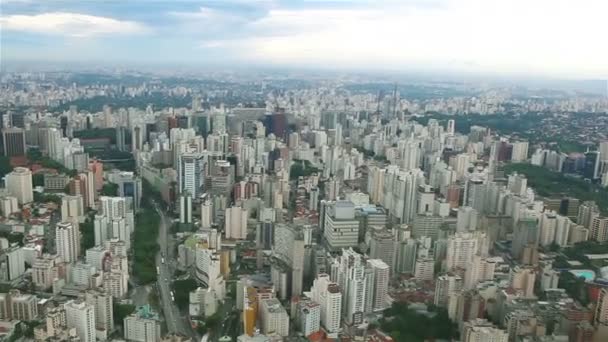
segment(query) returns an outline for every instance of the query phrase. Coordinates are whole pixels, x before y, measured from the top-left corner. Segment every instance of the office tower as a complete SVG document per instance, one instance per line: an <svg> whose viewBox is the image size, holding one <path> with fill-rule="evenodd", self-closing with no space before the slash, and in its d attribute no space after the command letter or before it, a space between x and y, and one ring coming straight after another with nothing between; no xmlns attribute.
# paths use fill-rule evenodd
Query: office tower
<svg viewBox="0 0 608 342"><path fill-rule="evenodd" d="M86 303L94 308L95 314L95 329L102 332L100 336L108 336L114 329L113 302L112 296L108 293L101 290L88 290L85 294Z"/></svg>
<svg viewBox="0 0 608 342"><path fill-rule="evenodd" d="M278 299L274 298L261 300L260 312L261 326L262 333L266 335L275 334L286 338L289 334L289 317L285 309L281 304Z"/></svg>
<svg viewBox="0 0 608 342"><path fill-rule="evenodd" d="M509 277L510 279L510 287L516 290L520 290L525 298L534 298L534 285L536 277L535 270L531 267L524 267L516 266L511 269Z"/></svg>
<svg viewBox="0 0 608 342"><path fill-rule="evenodd" d="M391 271L392 272L394 266L396 241L395 243L393 235L389 230L373 230L372 233L372 238L370 244L370 258L375 259L380 259L386 263Z"/></svg>
<svg viewBox="0 0 608 342"><path fill-rule="evenodd" d="M143 190L142 189L142 181L134 172L120 171L116 172L116 171L109 174L108 177L110 182L116 184L118 187L118 196L126 198L132 201L132 207L136 212L140 207Z"/></svg>
<svg viewBox="0 0 608 342"><path fill-rule="evenodd" d="M80 234L77 224L72 222L61 222L56 225L56 236L55 240L57 253L65 263L74 263L80 254Z"/></svg>
<svg viewBox="0 0 608 342"><path fill-rule="evenodd" d="M8 157L12 157L25 156L26 152L25 131L21 128L14 127L12 128L6 128L2 130L4 151L4 155Z"/></svg>
<svg viewBox="0 0 608 342"><path fill-rule="evenodd" d="M95 310L94 306L88 304L85 302L72 300L64 304L64 308L66 313L66 323L67 327L76 329L77 334L82 342L96 342L95 319Z"/></svg>
<svg viewBox="0 0 608 342"><path fill-rule="evenodd" d="M438 277L436 281L434 304L438 306L446 307L449 301L450 297L461 290L463 286L463 279L457 275L447 274Z"/></svg>
<svg viewBox="0 0 608 342"><path fill-rule="evenodd" d="M143 124L139 123L134 126L133 126L131 131L132 143L132 152L141 151L143 148L145 141L145 127Z"/></svg>
<svg viewBox="0 0 608 342"><path fill-rule="evenodd" d="M600 178L600 171L601 157L599 151L589 151L585 153L585 164L583 172L584 177L592 180Z"/></svg>
<svg viewBox="0 0 608 342"><path fill-rule="evenodd" d="M478 236L468 233L456 233L456 234L448 238L446 262L446 267L449 272L457 268L465 269L472 260L473 256L478 253L480 249Z"/></svg>
<svg viewBox="0 0 608 342"><path fill-rule="evenodd" d="M179 156L178 171L178 178L179 192L182 193L187 191L191 194L193 198L198 198L202 193L202 188L204 184L204 178L205 160L203 154L183 154Z"/></svg>
<svg viewBox="0 0 608 342"><path fill-rule="evenodd" d="M336 334L340 331L341 325L342 295L339 285L334 282L331 282L328 274L319 274L313 282L311 290L313 301L320 304L321 308L321 322L326 331L330 334Z"/></svg>
<svg viewBox="0 0 608 342"><path fill-rule="evenodd" d="M349 248L342 250L342 255L335 259L332 268L332 279L336 279L343 293L342 311L346 324L355 325L361 323L363 316L365 301L366 286L365 267L362 255Z"/></svg>
<svg viewBox="0 0 608 342"><path fill-rule="evenodd" d="M127 317L124 318L124 338L128 341L145 342L160 341L161 336L160 321L157 313L153 312L149 305L144 305L144 306L137 308L135 312Z"/></svg>
<svg viewBox="0 0 608 342"><path fill-rule="evenodd" d="M373 285L372 289L368 289L366 292L371 294L373 306L373 311L381 311L387 308L387 302L386 298L388 293L389 278L390 280L389 273L390 269L388 265L383 261L379 259L368 259L367 262L367 266L372 269L373 275Z"/></svg>
<svg viewBox="0 0 608 342"><path fill-rule="evenodd" d="M6 175L6 187L9 193L13 196L17 198L19 204L29 203L33 201L33 197L32 174L30 170L26 168L20 167L15 167L13 171Z"/></svg>
<svg viewBox="0 0 608 342"><path fill-rule="evenodd" d="M242 240L246 239L247 235L247 224L249 213L247 209L240 207L232 207L225 210L225 235L227 239L238 239Z"/></svg>
<svg viewBox="0 0 608 342"><path fill-rule="evenodd" d="M444 222L444 218L439 216L431 215L419 215L414 218L412 225L412 237L416 238L425 237L429 237L434 240L437 240L439 233L440 229Z"/></svg>
<svg viewBox="0 0 608 342"><path fill-rule="evenodd" d="M358 245L359 233L359 223L355 218L355 208L353 203L349 201L337 201L326 206L325 211L323 228L325 241L330 249L335 251L344 248L354 247Z"/></svg>
<svg viewBox="0 0 608 342"><path fill-rule="evenodd" d="M596 216L591 220L590 235L591 239L601 242L608 241L608 217Z"/></svg>
<svg viewBox="0 0 608 342"><path fill-rule="evenodd" d="M84 215L83 200L81 195L71 196L72 195L67 195L62 197L61 212L61 221L65 222L69 221L84 222Z"/></svg>
<svg viewBox="0 0 608 342"><path fill-rule="evenodd" d="M590 230L581 225L573 224L570 227L570 234L568 240L568 245L573 245L577 243L587 241L589 238Z"/></svg>
<svg viewBox="0 0 608 342"><path fill-rule="evenodd" d="M577 224L584 226L586 228L591 228L591 223L594 217L600 216L600 211L598 205L593 201L585 201L579 206L578 211L577 220Z"/></svg>
<svg viewBox="0 0 608 342"><path fill-rule="evenodd" d="M183 224L190 224L193 222L192 219L192 198L190 194L191 193L185 192L181 194L180 193L179 203L180 207L180 211L179 222Z"/></svg>
<svg viewBox="0 0 608 342"><path fill-rule="evenodd" d="M417 252L417 242L413 239L409 238L404 241L397 242L397 252L395 265L394 265L396 273L409 274L414 274Z"/></svg>
<svg viewBox="0 0 608 342"><path fill-rule="evenodd" d="M129 212L131 211L127 202L126 198L122 197L101 196L100 199L101 207L101 214L109 218L109 219L126 217Z"/></svg>

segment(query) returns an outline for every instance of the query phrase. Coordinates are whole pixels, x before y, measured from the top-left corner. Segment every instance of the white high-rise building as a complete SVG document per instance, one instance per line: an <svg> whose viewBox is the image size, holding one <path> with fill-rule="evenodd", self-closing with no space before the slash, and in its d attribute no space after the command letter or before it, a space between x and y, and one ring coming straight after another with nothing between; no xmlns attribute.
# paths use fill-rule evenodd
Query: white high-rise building
<svg viewBox="0 0 608 342"><path fill-rule="evenodd" d="M247 223L249 214L247 209L240 207L232 207L226 209L225 214L225 234L227 239L237 239L242 240L246 239L247 235Z"/></svg>
<svg viewBox="0 0 608 342"><path fill-rule="evenodd" d="M19 211L19 206L17 198L13 196L2 196L4 197L0 197L0 211L2 215L2 216L7 217L14 213L18 213Z"/></svg>
<svg viewBox="0 0 608 342"><path fill-rule="evenodd" d="M557 214L553 211L546 211L541 215L539 224L540 232L540 237L539 242L541 246L549 246L554 242L556 233L557 221Z"/></svg>
<svg viewBox="0 0 608 342"><path fill-rule="evenodd" d="M511 161L516 163L526 161L528 158L528 153L529 143L526 141L521 141L519 142L513 142L512 145L512 150Z"/></svg>
<svg viewBox="0 0 608 342"><path fill-rule="evenodd" d="M278 299L274 298L269 299L265 299L261 301L260 310L261 328L263 334L268 335L275 334L284 337L289 336L289 317L285 309L281 304Z"/></svg>
<svg viewBox="0 0 608 342"><path fill-rule="evenodd" d="M152 311L148 304L144 306L139 307L136 312L125 318L124 319L124 337L127 341L146 342L151 342L160 341L161 337L160 321L158 315Z"/></svg>
<svg viewBox="0 0 608 342"><path fill-rule="evenodd" d="M84 212L83 199L81 195L67 195L62 197L61 214L61 220L65 222L74 220L80 222L84 222Z"/></svg>
<svg viewBox="0 0 608 342"><path fill-rule="evenodd" d="M201 228L203 229L207 229L211 228L211 224L213 223L213 209L211 201L207 199L205 199L201 204Z"/></svg>
<svg viewBox="0 0 608 342"><path fill-rule="evenodd" d="M94 228L95 244L96 246L103 245L106 240L110 239L108 232L108 217L104 215L95 215L94 222Z"/></svg>
<svg viewBox="0 0 608 342"><path fill-rule="evenodd" d="M179 192L183 193L187 191L192 195L192 198L198 198L202 193L202 189L204 182L205 159L203 154L197 153L184 153L179 156L178 170L178 184Z"/></svg>
<svg viewBox="0 0 608 342"><path fill-rule="evenodd" d="M469 233L456 233L456 234L448 238L447 246L446 267L448 271L454 270L456 268L460 268L465 269L472 260L473 256L478 253L479 247L479 240L476 235Z"/></svg>
<svg viewBox="0 0 608 342"><path fill-rule="evenodd" d="M100 336L108 336L114 329L113 302L113 297L109 293L99 290L90 290L85 293L85 299L88 304L94 307L95 311L95 327Z"/></svg>
<svg viewBox="0 0 608 342"><path fill-rule="evenodd" d="M120 197L100 196L101 210L101 214L109 218L110 219L115 218L126 217L127 213L132 210L131 209L125 197Z"/></svg>
<svg viewBox="0 0 608 342"><path fill-rule="evenodd" d="M57 253L65 263L74 263L80 254L80 232L77 224L72 222L59 222L56 227L56 247Z"/></svg>
<svg viewBox="0 0 608 342"><path fill-rule="evenodd" d="M331 202L325 206L324 217L324 237L330 249L334 250L338 250L341 248L348 248L358 246L359 230L359 221L355 219L355 208L353 203L349 201L338 201L336 202Z"/></svg>
<svg viewBox="0 0 608 342"><path fill-rule="evenodd" d="M6 187L9 193L13 196L17 198L19 204L29 203L33 201L33 197L32 174L30 170L26 168L20 167L16 167L10 173L5 176L5 181Z"/></svg>
<svg viewBox="0 0 608 342"><path fill-rule="evenodd" d="M367 266L373 270L373 291L367 291L367 293L371 293L373 296L373 311L381 311L387 308L387 299L389 280L390 280L389 275L390 268L386 263L379 259L368 259L367 262Z"/></svg>
<svg viewBox="0 0 608 342"><path fill-rule="evenodd" d="M509 335L507 331L496 328L493 324L483 319L475 319L464 323L462 331L462 342L509 342Z"/></svg>
<svg viewBox="0 0 608 342"><path fill-rule="evenodd" d="M464 289L472 289L480 282L488 280L493 280L494 276L495 268L495 263L487 259L482 258L481 256L475 255L472 259L465 271L464 280Z"/></svg>
<svg viewBox="0 0 608 342"><path fill-rule="evenodd" d="M299 312L300 322L300 328L304 336L308 337L312 334L320 330L321 312L321 305L313 301L306 301L308 302L301 303Z"/></svg>
<svg viewBox="0 0 608 342"><path fill-rule="evenodd" d="M313 285L311 291L313 301L319 303L321 307L321 323L328 333L335 334L339 332L341 328L342 293L341 293L339 285L330 281L330 276L326 274L319 274L313 282Z"/></svg>
<svg viewBox="0 0 608 342"><path fill-rule="evenodd" d="M446 307L448 303L451 296L462 289L463 285L463 281L461 277L457 275L448 274L437 277L436 284L434 301L434 305Z"/></svg>
<svg viewBox="0 0 608 342"><path fill-rule="evenodd" d="M193 223L192 222L192 196L187 192L185 192L180 195L179 199L180 211L180 223L187 224Z"/></svg>
<svg viewBox="0 0 608 342"><path fill-rule="evenodd" d="M342 308L346 323L351 324L361 324L365 307L366 279L365 266L362 255L357 253L351 248L342 250L342 255L335 260L332 266L332 277L340 286L344 295L343 298Z"/></svg>
<svg viewBox="0 0 608 342"><path fill-rule="evenodd" d="M66 323L68 328L74 328L76 331L78 336L82 342L96 342L95 319L95 309L93 305L90 305L85 302L72 300L63 305L66 312Z"/></svg>

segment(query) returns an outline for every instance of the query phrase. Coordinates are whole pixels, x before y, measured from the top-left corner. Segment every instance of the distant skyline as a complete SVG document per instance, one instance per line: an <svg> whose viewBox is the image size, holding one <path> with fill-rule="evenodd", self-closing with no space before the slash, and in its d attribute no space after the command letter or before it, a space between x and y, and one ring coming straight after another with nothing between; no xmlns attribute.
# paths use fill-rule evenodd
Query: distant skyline
<svg viewBox="0 0 608 342"><path fill-rule="evenodd" d="M4 62L36 61L100 63L208 65L231 67L263 66L352 70L407 70L461 72L482 74L540 76L581 79L608 79L608 45L606 41L605 15L608 11L608 2L601 0L495 0L309 1L237 0L215 1L176 0L170 1L148 0L0 0L0 56Z"/></svg>

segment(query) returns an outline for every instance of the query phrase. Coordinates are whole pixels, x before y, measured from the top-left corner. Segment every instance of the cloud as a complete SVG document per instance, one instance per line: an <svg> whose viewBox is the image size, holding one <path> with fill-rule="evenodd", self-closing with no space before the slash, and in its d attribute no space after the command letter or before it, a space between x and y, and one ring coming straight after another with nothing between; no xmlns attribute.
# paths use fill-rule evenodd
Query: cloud
<svg viewBox="0 0 608 342"><path fill-rule="evenodd" d="M118 20L113 18L83 14L66 12L52 12L32 15L11 15L0 17L0 23L3 29L7 30L43 34L62 35L72 37L88 37L101 35L120 34L138 34L146 32L149 30L146 26L138 22Z"/></svg>

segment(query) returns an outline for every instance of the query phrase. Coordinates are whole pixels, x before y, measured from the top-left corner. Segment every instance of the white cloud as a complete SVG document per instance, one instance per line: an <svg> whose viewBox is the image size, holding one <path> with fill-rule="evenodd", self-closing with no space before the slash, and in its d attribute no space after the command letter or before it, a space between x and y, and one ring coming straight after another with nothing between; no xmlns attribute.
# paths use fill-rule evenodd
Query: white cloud
<svg viewBox="0 0 608 342"><path fill-rule="evenodd" d="M506 72L583 77L608 77L608 46L605 42L605 15L608 11L608 2L601 0L578 1L574 0L453 0L443 2L441 6L400 6L395 3L372 5L350 9L273 9L264 17L247 24L248 38L230 42L230 46L241 51L246 59L283 64L357 68L361 67L398 68L406 66L491 72ZM216 40L212 46L223 46ZM240 50L235 44L241 44Z"/></svg>
<svg viewBox="0 0 608 342"><path fill-rule="evenodd" d="M136 34L148 31L146 26L137 22L118 20L113 18L66 12L52 12L33 15L11 15L0 17L0 24L3 30L17 31L46 34L63 35L73 37L88 37L100 35L115 34Z"/></svg>

